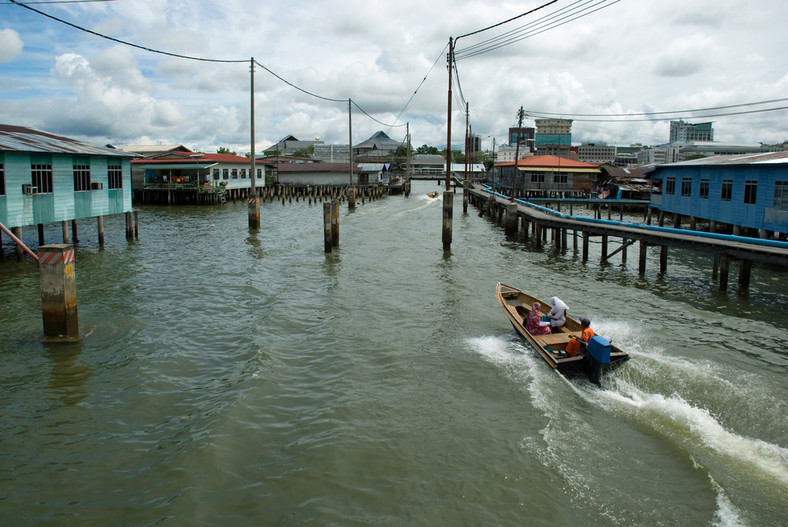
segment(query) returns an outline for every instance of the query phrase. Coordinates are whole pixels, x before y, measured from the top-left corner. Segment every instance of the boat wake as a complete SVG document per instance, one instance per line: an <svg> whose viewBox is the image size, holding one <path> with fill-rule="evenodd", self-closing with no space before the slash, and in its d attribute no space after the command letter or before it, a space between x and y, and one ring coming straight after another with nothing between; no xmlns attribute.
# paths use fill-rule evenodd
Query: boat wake
<svg viewBox="0 0 788 527"><path fill-rule="evenodd" d="M715 525L732 527L746 524L741 503L729 495L738 497L743 486L756 485L770 490L772 510L779 510L782 497L788 493L788 449L769 441L749 436L748 432L769 426L764 420L779 419L784 405L779 401L772 401L768 393L756 393L744 373L738 373L738 379L746 381L733 383L719 365L666 356L659 350L642 351L631 347L632 361L603 377L603 389L598 389L583 378L569 379L557 374L526 346L504 338L486 337L469 340L469 344L487 361L499 367L507 379L522 386L529 394L533 405L543 413L548 423L540 432L541 437L526 436L522 445L541 459L546 465L562 474L568 485L577 487L577 496L595 485L557 454L568 441L585 436L586 441L602 440L607 433L586 418L591 405L625 426L631 425L651 436L666 439L691 460L693 468L707 473L710 491L716 495ZM765 411L777 412L770 416L752 416L751 408L759 399Z"/></svg>

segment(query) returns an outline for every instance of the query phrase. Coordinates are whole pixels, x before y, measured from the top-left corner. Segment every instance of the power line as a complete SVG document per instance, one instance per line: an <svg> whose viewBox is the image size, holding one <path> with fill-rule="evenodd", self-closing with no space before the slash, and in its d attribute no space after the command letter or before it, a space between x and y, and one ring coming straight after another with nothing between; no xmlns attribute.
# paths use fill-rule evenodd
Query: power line
<svg viewBox="0 0 788 527"><path fill-rule="evenodd" d="M482 29L478 30L456 37L455 41L461 38L466 37L486 31L495 28L522 17L542 9L556 2L558 0L553 0L549 2L531 10L511 18L487 27Z"/></svg>
<svg viewBox="0 0 788 527"><path fill-rule="evenodd" d="M214 59L190 56L186 55L163 51L147 47L112 37L90 30L44 12L17 1L15 0L9 0L14 4L61 23L76 29L93 35L105 39L121 44L154 53L179 58L205 62L226 63L237 63L248 62L248 59L239 60L221 59Z"/></svg>
<svg viewBox="0 0 788 527"><path fill-rule="evenodd" d="M43 0L39 1L32 1L24 2L24 4L59 4L82 3L105 2L111 2L119 0ZM12 0L5 2L0 2L0 4L12 4L23 5L20 3Z"/></svg>
<svg viewBox="0 0 788 527"><path fill-rule="evenodd" d="M267 67L262 64L255 59L254 62L256 64L273 76L286 84L303 93L319 99L325 100L331 102L346 102L348 99L341 99L325 97L311 92L302 88L287 80L282 77L271 70ZM239 61L242 62L247 62L245 61Z"/></svg>
<svg viewBox="0 0 788 527"><path fill-rule="evenodd" d="M552 13L518 29L461 50L457 52L457 60L462 60L496 50L500 48L543 33L594 13L621 1L617 0L608 3L609 0L599 0L592 4L593 0L589 0L580 6L574 7L569 6ZM574 5L580 3L576 1Z"/></svg>
<svg viewBox="0 0 788 527"><path fill-rule="evenodd" d="M653 112L631 113L609 114L582 114L578 113L574 114L534 111L530 112L541 115L562 116L595 117L628 117L651 116L708 111L712 111L765 104L769 104L779 102L788 101L788 97L770 100L736 104L732 105L718 106L705 108L689 109L671 111Z"/></svg>
<svg viewBox="0 0 788 527"><path fill-rule="evenodd" d="M604 118L598 119L588 119L584 118L578 119L572 119L573 121L588 122L639 122L648 121L671 120L696 119L705 119L711 117L719 117L726 116L743 115L768 112L773 111L779 111L788 109L788 106L768 108L736 112L727 112L695 116L676 116L659 118L655 119L649 118L625 119L608 119ZM528 116L539 117L546 117L553 114L541 114L534 112L530 112Z"/></svg>

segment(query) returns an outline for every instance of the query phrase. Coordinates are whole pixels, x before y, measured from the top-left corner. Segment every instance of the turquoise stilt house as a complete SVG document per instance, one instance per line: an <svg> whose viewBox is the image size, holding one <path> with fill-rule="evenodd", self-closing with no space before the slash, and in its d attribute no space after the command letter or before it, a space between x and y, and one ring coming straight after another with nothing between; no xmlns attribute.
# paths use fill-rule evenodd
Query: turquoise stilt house
<svg viewBox="0 0 788 527"><path fill-rule="evenodd" d="M125 213L132 211L131 167L129 162L136 155L109 147L91 145L77 140L25 127L0 124L0 223L9 228L44 225L49 223Z"/></svg>

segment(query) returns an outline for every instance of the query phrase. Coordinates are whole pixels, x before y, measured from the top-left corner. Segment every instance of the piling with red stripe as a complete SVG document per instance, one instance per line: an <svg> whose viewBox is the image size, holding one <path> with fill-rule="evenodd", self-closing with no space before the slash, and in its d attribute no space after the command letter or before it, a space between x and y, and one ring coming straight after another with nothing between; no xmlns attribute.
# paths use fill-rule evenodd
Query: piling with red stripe
<svg viewBox="0 0 788 527"><path fill-rule="evenodd" d="M79 338L79 329L76 290L74 248L72 244L53 244L40 247L39 255L39 266L44 334L49 337L60 337Z"/></svg>

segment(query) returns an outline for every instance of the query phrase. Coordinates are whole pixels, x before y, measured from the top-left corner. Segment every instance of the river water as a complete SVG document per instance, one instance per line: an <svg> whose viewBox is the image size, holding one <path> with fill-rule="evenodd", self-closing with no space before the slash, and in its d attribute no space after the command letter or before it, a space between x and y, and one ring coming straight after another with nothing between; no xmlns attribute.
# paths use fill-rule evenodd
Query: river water
<svg viewBox="0 0 788 527"><path fill-rule="evenodd" d="M268 202L261 205L262 229L249 232L245 202L214 207L141 207L139 241L126 243L123 217L106 218L106 247L99 249L93 224L80 224L76 269L80 327L89 334L77 345L43 345L38 272L33 261L16 262L6 241L0 268L0 408L0 513L6 526L356 525L751 526L783 525L788 514L788 317L788 278L785 271L754 266L750 291L719 293L711 280L709 255L671 251L666 276L659 276L658 252L650 253L645 277L637 276L637 251L602 265L594 242L586 265L572 246L563 253L510 236L472 207L463 215L460 191L455 197L452 250L444 254L441 238L442 200L427 198L435 182L417 182L410 197L394 196L340 210L340 247L324 254L321 204ZM601 391L583 379L563 379L517 337L494 298L498 281L526 289L539 297L562 296L574 316L590 316L594 328L630 352L632 360L604 378ZM47 241L59 242L60 226L50 226Z"/></svg>

